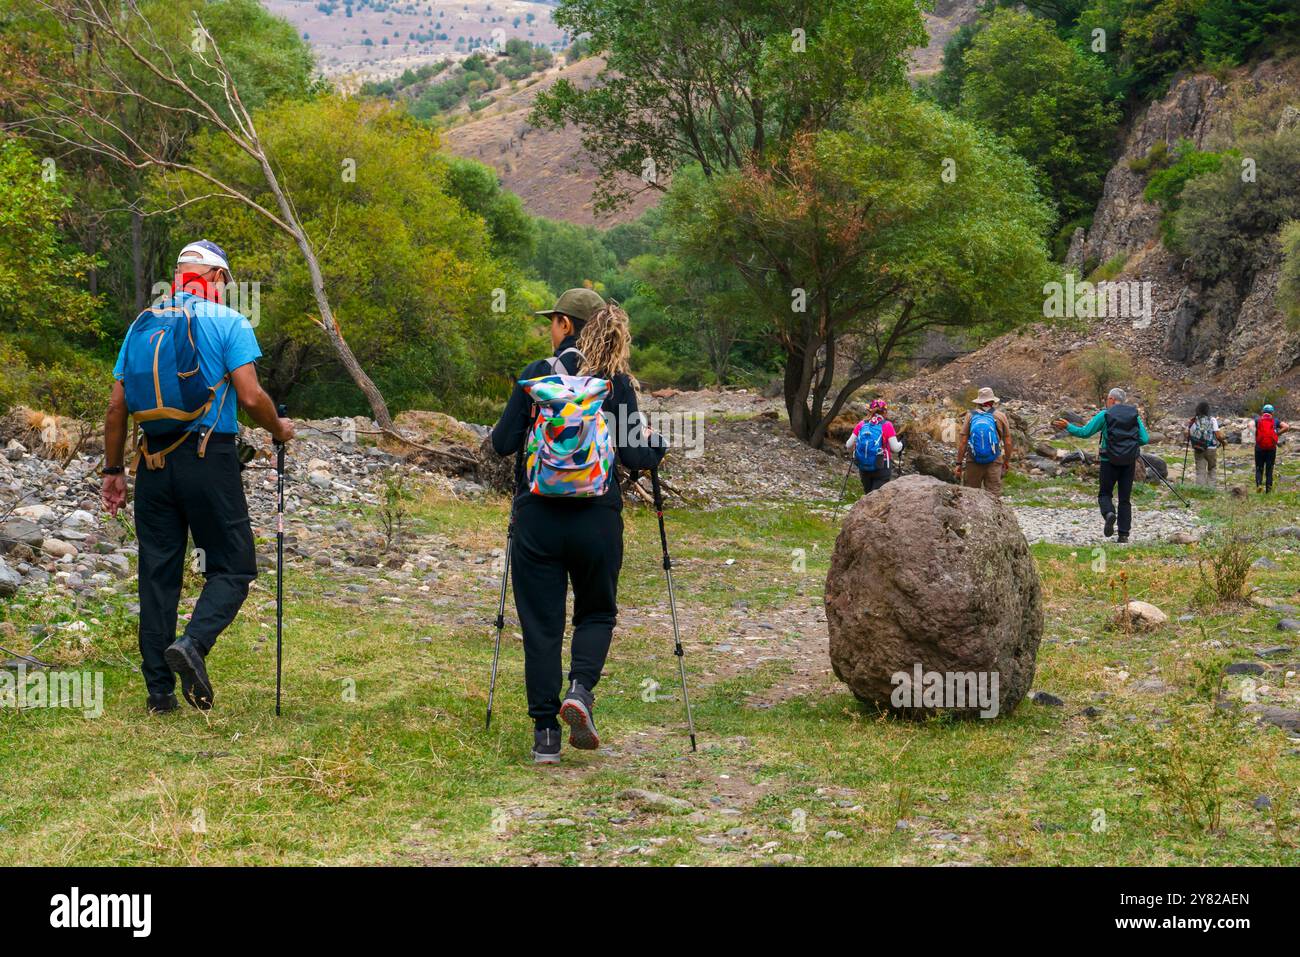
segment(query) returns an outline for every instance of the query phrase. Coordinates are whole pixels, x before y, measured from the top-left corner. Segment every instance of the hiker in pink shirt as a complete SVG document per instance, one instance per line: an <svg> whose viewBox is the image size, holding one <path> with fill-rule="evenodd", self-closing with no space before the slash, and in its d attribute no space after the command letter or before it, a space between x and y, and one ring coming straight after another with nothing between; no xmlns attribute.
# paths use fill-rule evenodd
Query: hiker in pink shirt
<svg viewBox="0 0 1300 957"><path fill-rule="evenodd" d="M854 450L854 462L858 468L864 492L868 494L884 485L891 478L893 457L901 452L903 447L892 422L885 418L887 405L884 399L877 398L871 401L867 418L858 423L845 446Z"/></svg>

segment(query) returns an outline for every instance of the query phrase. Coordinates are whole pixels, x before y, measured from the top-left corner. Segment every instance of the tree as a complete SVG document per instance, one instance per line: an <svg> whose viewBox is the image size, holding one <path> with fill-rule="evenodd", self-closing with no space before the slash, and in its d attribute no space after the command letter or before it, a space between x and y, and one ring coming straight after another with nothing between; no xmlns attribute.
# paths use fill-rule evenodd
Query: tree
<svg viewBox="0 0 1300 957"><path fill-rule="evenodd" d="M156 34L138 0L51 0L47 7L70 38L83 32L89 36L99 69L93 77L70 76L60 67L44 78L46 85L28 91L37 109L8 125L60 147L93 152L130 170L185 174L181 180L201 181L207 193L176 196L171 206L150 210L154 214L173 212L214 197L239 204L265 218L295 243L305 263L318 315L313 320L370 406L379 427L391 431L393 421L382 394L358 362L332 311L314 238L303 225L281 181L221 47L196 14L190 45L181 47ZM136 103L148 116L185 117L221 137L252 160L255 182L227 181L200 166L173 155L156 136L134 137L114 119L123 103ZM172 102L154 98L134 77L114 65L115 58L129 59L170 92ZM266 190L268 203L257 202L252 195L259 185Z"/></svg>
<svg viewBox="0 0 1300 957"><path fill-rule="evenodd" d="M1197 36L1202 55L1211 62L1224 62L1235 65L1242 63L1256 51L1269 45L1300 41L1300 9L1293 0L1205 0L1196 26Z"/></svg>
<svg viewBox="0 0 1300 957"><path fill-rule="evenodd" d="M587 285L594 286L617 265L615 254L604 244L601 234L595 228L559 221L538 218L537 223L537 245L531 264L534 271L556 295L567 289Z"/></svg>
<svg viewBox="0 0 1300 957"><path fill-rule="evenodd" d="M1037 195L1028 165L991 135L903 92L874 98L849 111L844 129L801 134L776 163L763 167L756 162L711 180L682 177L667 197L666 215L680 233L682 248L699 261L732 265L750 289L785 357L784 398L794 435L816 447L850 395L882 373L929 328L990 331L1041 314L1042 285L1052 274L1043 239L1051 214ZM848 360L847 374L841 377L841 357Z"/></svg>
<svg viewBox="0 0 1300 957"><path fill-rule="evenodd" d="M1040 190L1058 203L1060 220L1070 220L1093 209L1100 196L1121 114L1108 92L1108 75L1103 65L1059 38L1048 21L1033 15L998 9L985 28L975 36L965 56L965 76L961 94L960 114L1003 135L1023 157L1037 168Z"/></svg>
<svg viewBox="0 0 1300 957"><path fill-rule="evenodd" d="M394 406L457 407L468 394L500 393L523 364L528 309L516 294L519 270L494 257L490 223L460 202L452 185L456 164L447 164L436 133L385 101L319 97L307 104L287 103L263 111L256 117L262 144L276 159L277 176L293 190L295 212L307 235L320 238L319 268L337 314L346 318L358 356ZM227 207L213 199L182 208L177 214L184 227L204 230L240 253L240 280L259 281L263 292L259 335L278 393L305 388L315 407L338 413L355 411L353 395L339 387L328 344L313 332L315 300L312 275L294 240L249 206ZM256 182L256 161L219 134L205 133L194 140L191 163L223 181ZM193 174L157 173L157 187L162 195L200 193L205 183ZM273 203L272 188L266 183L248 196L257 206Z"/></svg>
<svg viewBox="0 0 1300 957"><path fill-rule="evenodd" d="M85 290L84 279L95 263L94 258L64 245L58 229L59 220L69 201L42 173L42 167L35 156L17 141L0 137L0 332L52 332L78 339L97 337L99 299Z"/></svg>
<svg viewBox="0 0 1300 957"><path fill-rule="evenodd" d="M465 158L446 156L442 160L448 171L447 190L467 209L483 218L490 234L493 252L518 264L526 263L533 255L537 242L537 229L518 196L503 189L496 171L481 163Z"/></svg>
<svg viewBox="0 0 1300 957"><path fill-rule="evenodd" d="M583 149L598 168L597 208L617 208L645 189L665 190L673 169L683 164L697 163L706 176L737 169L771 151L780 155L797 131L833 125L846 105L867 93L905 84L909 49L926 43L924 24L914 0L797 0L787 3L723 0L703 5L695 0L562 0L552 19L572 36L588 35L592 49L605 57L606 64L595 83L584 90L563 78L538 95L529 121L541 127L576 126L581 132Z"/></svg>

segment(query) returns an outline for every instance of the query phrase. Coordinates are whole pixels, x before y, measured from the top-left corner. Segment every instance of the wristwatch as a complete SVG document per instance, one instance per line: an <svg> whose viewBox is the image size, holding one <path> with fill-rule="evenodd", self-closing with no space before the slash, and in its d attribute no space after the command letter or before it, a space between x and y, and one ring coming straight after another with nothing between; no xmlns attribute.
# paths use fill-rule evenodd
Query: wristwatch
<svg viewBox="0 0 1300 957"><path fill-rule="evenodd" d="M106 466L101 471L101 475L104 476L119 475L124 473L124 466Z"/></svg>

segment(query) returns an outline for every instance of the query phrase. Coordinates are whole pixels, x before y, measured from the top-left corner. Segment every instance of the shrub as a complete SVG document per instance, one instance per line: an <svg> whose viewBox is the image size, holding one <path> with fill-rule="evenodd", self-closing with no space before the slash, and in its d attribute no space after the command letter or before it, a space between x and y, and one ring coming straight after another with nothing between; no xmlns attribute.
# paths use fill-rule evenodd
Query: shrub
<svg viewBox="0 0 1300 957"><path fill-rule="evenodd" d="M1130 378L1132 374L1132 365L1127 355L1114 347L1104 344L1096 344L1081 351L1071 358L1069 365L1078 386L1092 398L1103 399L1109 389Z"/></svg>

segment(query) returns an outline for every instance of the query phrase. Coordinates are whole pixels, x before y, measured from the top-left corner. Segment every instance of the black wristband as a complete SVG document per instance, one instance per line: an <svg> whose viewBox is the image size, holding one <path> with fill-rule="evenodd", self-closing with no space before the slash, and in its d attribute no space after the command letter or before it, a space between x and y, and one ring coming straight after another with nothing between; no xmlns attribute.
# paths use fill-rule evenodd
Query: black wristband
<svg viewBox="0 0 1300 957"><path fill-rule="evenodd" d="M124 466L106 466L101 471L102 476L118 475L124 473Z"/></svg>

